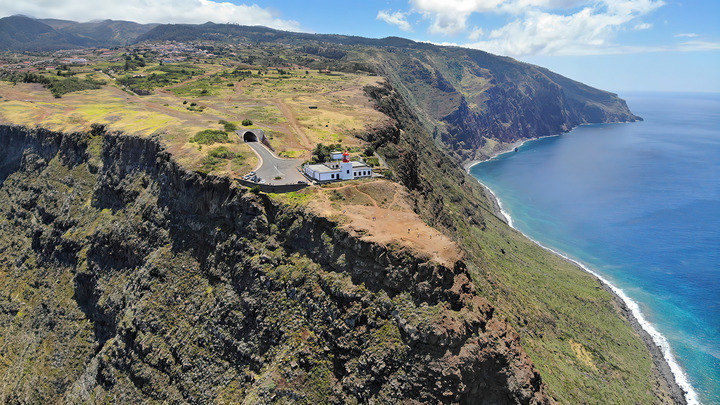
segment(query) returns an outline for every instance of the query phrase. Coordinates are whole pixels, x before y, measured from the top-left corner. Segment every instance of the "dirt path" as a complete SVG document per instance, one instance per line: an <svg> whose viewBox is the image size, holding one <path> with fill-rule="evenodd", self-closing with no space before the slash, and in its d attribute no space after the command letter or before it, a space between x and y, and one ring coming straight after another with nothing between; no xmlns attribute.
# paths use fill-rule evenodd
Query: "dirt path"
<svg viewBox="0 0 720 405"><path fill-rule="evenodd" d="M296 116L290 107L282 100L278 98L274 98L272 101L278 108L282 113L298 137L302 146L309 148L313 148L310 140L305 133L300 124Z"/></svg>
<svg viewBox="0 0 720 405"><path fill-rule="evenodd" d="M378 204L376 199L374 198L369 194L360 190L356 185L355 189L361 194L364 195L369 198L374 207L379 207L379 204Z"/></svg>

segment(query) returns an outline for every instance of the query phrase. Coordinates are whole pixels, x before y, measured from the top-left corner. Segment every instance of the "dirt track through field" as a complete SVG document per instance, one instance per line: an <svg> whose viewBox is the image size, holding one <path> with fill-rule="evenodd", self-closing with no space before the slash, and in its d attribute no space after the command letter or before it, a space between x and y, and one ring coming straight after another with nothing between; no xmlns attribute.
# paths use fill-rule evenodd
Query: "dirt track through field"
<svg viewBox="0 0 720 405"><path fill-rule="evenodd" d="M307 148L312 148L312 144L310 140L302 128L295 114L292 110L283 100L276 98L272 99L272 101L278 108L282 113L296 134L301 145Z"/></svg>

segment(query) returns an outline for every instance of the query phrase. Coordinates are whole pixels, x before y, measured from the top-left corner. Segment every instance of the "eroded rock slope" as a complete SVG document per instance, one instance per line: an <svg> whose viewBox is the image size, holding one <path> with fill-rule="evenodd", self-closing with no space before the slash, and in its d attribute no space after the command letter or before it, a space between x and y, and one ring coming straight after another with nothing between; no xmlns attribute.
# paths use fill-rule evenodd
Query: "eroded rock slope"
<svg viewBox="0 0 720 405"><path fill-rule="evenodd" d="M432 402L493 403L548 403L544 384L518 340L485 299L479 297L462 260L447 268L399 249L363 241L331 221L235 187L228 180L187 172L179 167L157 141L95 131L89 134L64 134L4 125L0 130L0 360L0 402L23 403L116 401L219 402L264 402L284 399L303 402L397 402L404 399Z"/></svg>

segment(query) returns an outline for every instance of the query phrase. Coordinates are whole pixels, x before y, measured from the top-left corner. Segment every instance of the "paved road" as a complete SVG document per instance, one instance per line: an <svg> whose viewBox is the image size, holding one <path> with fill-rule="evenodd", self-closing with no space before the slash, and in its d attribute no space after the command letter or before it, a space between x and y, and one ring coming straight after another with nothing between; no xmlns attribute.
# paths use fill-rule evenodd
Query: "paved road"
<svg viewBox="0 0 720 405"><path fill-rule="evenodd" d="M264 145L259 142L246 142L255 152L261 160L260 165L255 171L257 176L268 184L295 184L299 181L308 181L297 169L302 163L303 159L283 159L276 156ZM280 180L275 178L280 176Z"/></svg>

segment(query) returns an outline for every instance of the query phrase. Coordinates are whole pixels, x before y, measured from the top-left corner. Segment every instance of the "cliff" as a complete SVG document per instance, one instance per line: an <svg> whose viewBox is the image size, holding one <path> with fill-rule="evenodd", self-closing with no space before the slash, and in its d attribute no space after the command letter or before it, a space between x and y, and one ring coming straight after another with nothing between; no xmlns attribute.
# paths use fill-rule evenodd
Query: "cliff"
<svg viewBox="0 0 720 405"><path fill-rule="evenodd" d="M464 261L447 268L398 248L364 241L330 221L234 186L229 180L183 171L157 141L102 132L98 127L90 134L65 134L3 125L0 129L0 235L0 351L0 402L193 402L261 402L290 400L300 402L396 402L410 397L423 402L549 403L544 384L519 342L518 336L500 320L487 300L478 296Z"/></svg>
<svg viewBox="0 0 720 405"><path fill-rule="evenodd" d="M366 87L367 94L376 101L376 107L394 120L394 126L387 130L373 133L368 139L394 170L398 180L404 184L414 198L416 210L427 223L441 230L456 241L464 253L469 272L479 294L487 298L520 336L521 343L537 367L551 397L562 403L684 403L683 393L667 370L667 365L652 343L643 339L642 330L634 328L624 309L599 281L577 266L542 248L509 226L500 218L494 197L459 166L457 161L439 147L435 135L427 131L411 106L394 86Z"/></svg>

